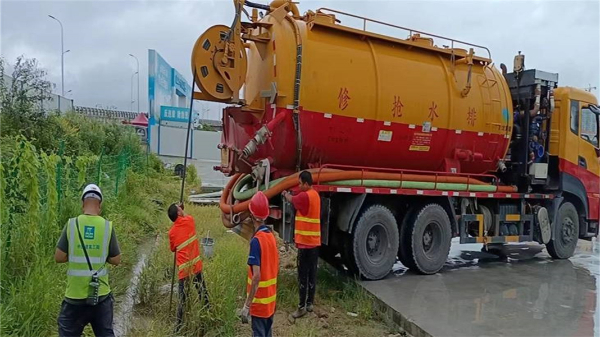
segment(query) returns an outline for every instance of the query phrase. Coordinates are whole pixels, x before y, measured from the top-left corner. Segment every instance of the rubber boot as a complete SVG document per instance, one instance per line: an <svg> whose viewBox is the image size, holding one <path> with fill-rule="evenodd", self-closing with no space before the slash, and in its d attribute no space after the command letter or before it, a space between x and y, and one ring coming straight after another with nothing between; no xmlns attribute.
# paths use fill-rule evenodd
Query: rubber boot
<svg viewBox="0 0 600 337"><path fill-rule="evenodd" d="M292 312L292 317L295 319L305 316L307 313L306 309L303 306L302 308L298 308L293 314Z"/></svg>

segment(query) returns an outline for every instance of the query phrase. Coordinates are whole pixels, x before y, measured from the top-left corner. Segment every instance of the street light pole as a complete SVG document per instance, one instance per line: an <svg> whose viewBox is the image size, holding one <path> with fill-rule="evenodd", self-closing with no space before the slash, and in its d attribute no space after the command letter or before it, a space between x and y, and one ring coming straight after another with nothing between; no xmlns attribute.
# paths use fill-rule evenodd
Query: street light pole
<svg viewBox="0 0 600 337"><path fill-rule="evenodd" d="M129 54L129 56L133 57L136 61L137 65L137 81L138 79L137 88L137 109L138 115L140 112L140 89L140 79L139 66L139 62L138 58L134 55L133 54Z"/></svg>
<svg viewBox="0 0 600 337"><path fill-rule="evenodd" d="M133 102L134 104L133 95L133 81L134 75L139 74L136 72L132 74L131 79L131 91L130 98L131 96L130 107L130 111L134 110L133 109Z"/></svg>
<svg viewBox="0 0 600 337"><path fill-rule="evenodd" d="M64 85L64 54L70 51L71 50L69 50L65 52L64 49L64 40L63 27L62 22L53 16L51 15L47 15L52 19L53 19L59 23L60 24L61 32L61 92L63 97L65 96Z"/></svg>

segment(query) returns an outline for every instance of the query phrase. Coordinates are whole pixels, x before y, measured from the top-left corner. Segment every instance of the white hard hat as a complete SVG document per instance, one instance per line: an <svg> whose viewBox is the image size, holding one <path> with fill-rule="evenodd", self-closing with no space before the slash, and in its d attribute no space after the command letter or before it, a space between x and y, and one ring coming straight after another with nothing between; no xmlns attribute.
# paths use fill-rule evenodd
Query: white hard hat
<svg viewBox="0 0 600 337"><path fill-rule="evenodd" d="M87 198L94 198L99 199L101 202L103 197L101 190L96 184L88 184L84 189L82 193L82 200L86 199Z"/></svg>

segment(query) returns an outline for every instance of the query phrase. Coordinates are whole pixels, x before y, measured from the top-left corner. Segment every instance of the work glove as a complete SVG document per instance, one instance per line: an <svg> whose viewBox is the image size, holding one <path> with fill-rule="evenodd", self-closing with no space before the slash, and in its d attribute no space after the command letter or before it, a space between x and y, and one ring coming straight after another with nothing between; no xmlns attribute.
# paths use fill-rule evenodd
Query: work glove
<svg viewBox="0 0 600 337"><path fill-rule="evenodd" d="M249 323L250 319L249 307L245 305L244 306L244 307L240 309L238 309L237 314L241 319L242 323L245 324Z"/></svg>

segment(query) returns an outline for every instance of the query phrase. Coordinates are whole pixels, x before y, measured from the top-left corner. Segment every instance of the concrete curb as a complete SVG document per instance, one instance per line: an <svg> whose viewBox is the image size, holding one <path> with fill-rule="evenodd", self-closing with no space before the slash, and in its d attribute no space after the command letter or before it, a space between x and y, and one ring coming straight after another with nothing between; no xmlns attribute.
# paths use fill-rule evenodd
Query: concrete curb
<svg viewBox="0 0 600 337"><path fill-rule="evenodd" d="M389 306L385 304L382 300L371 294L367 289L363 287L364 290L368 292L373 301L373 307L376 312L383 318L386 323L391 325L408 334L413 337L432 337L432 335L420 327L414 322Z"/></svg>
<svg viewBox="0 0 600 337"><path fill-rule="evenodd" d="M395 328L401 332L405 332L411 337L433 337L432 335L420 327L414 322L389 306L370 292L370 291L363 286L360 281L355 278L350 277L342 271L334 267L322 259L319 259L319 266L324 268L329 272L341 278L354 281L358 285L368 294L372 301L373 305L373 309L377 315L379 315L387 325Z"/></svg>

